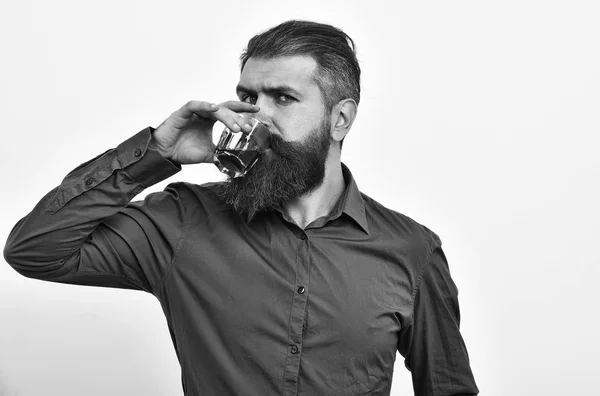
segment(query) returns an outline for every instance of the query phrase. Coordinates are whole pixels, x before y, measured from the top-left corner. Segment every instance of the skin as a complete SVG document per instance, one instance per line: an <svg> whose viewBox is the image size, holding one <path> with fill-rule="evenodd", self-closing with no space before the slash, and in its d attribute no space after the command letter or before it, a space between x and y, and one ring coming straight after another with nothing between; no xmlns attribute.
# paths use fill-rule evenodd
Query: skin
<svg viewBox="0 0 600 396"><path fill-rule="evenodd" d="M353 99L344 99L338 102L330 112L326 112L319 87L313 77L317 69L317 62L310 56L291 56L270 59L250 58L245 65L236 90L240 101L225 102L218 105L199 101L191 101L175 112L154 131L153 140L159 152L166 158L182 164L212 162L214 147L212 140L212 126L217 120L236 131L246 122L239 113L252 113L269 127L270 131L288 141L301 141L319 126L323 117L329 117L331 124L329 132L332 143L326 162L325 176L322 184L315 191L284 204L284 212L303 229L313 221L330 213L342 194L345 186L341 168L341 153L340 142L349 131L356 116L357 106Z"/></svg>

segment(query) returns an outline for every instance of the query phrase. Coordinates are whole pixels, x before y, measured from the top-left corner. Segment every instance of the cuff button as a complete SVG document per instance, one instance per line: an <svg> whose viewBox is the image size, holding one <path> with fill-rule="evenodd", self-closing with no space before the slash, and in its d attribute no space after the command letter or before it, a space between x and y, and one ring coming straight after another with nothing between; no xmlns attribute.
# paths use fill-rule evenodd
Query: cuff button
<svg viewBox="0 0 600 396"><path fill-rule="evenodd" d="M137 157L139 157L141 154L141 150L138 148L136 148L134 152L134 156Z"/></svg>

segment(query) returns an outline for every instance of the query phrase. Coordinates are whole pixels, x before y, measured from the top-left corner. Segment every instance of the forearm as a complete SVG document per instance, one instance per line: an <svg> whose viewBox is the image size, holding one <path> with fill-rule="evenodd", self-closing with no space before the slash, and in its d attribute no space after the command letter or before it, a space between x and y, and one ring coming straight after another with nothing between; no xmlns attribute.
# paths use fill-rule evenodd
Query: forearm
<svg viewBox="0 0 600 396"><path fill-rule="evenodd" d="M77 254L82 245L103 220L119 212L142 190L172 175L180 170L149 146L151 134L150 129L146 128L118 146L77 167L66 176L61 184L45 195L28 215L19 220L10 233L4 248L4 258L17 271L25 276L44 279L59 277L68 269L64 267L71 257Z"/></svg>

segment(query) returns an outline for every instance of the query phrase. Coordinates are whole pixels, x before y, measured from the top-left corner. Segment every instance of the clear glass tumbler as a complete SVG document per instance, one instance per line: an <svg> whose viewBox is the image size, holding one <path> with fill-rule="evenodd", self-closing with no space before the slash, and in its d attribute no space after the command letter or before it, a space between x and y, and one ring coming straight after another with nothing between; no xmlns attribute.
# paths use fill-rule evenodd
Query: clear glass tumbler
<svg viewBox="0 0 600 396"><path fill-rule="evenodd" d="M213 160L218 169L229 176L235 178L244 176L247 172L258 160L263 151L269 146L271 137L270 131L260 120L248 115L243 115L245 119L252 127L250 132L241 131L235 132L226 127L222 133L217 145L213 156Z"/></svg>

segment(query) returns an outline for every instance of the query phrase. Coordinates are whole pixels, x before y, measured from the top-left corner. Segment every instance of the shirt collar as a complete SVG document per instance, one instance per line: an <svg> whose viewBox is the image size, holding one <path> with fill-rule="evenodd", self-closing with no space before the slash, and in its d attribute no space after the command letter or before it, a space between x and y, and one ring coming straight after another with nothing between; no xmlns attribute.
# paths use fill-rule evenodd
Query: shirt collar
<svg viewBox="0 0 600 396"><path fill-rule="evenodd" d="M369 230L364 201L356 183L350 171L345 164L341 163L344 180L346 184L346 187L335 208L332 213L331 218L339 217L340 213L344 213L349 216L358 223L359 226L369 235Z"/></svg>
<svg viewBox="0 0 600 396"><path fill-rule="evenodd" d="M338 218L343 213L349 216L369 235L369 229L365 209L364 201L356 183L350 171L345 164L341 163L343 177L346 185L345 189L343 193L328 219L331 220ZM246 215L246 222L249 223L261 215L257 214L253 216Z"/></svg>

